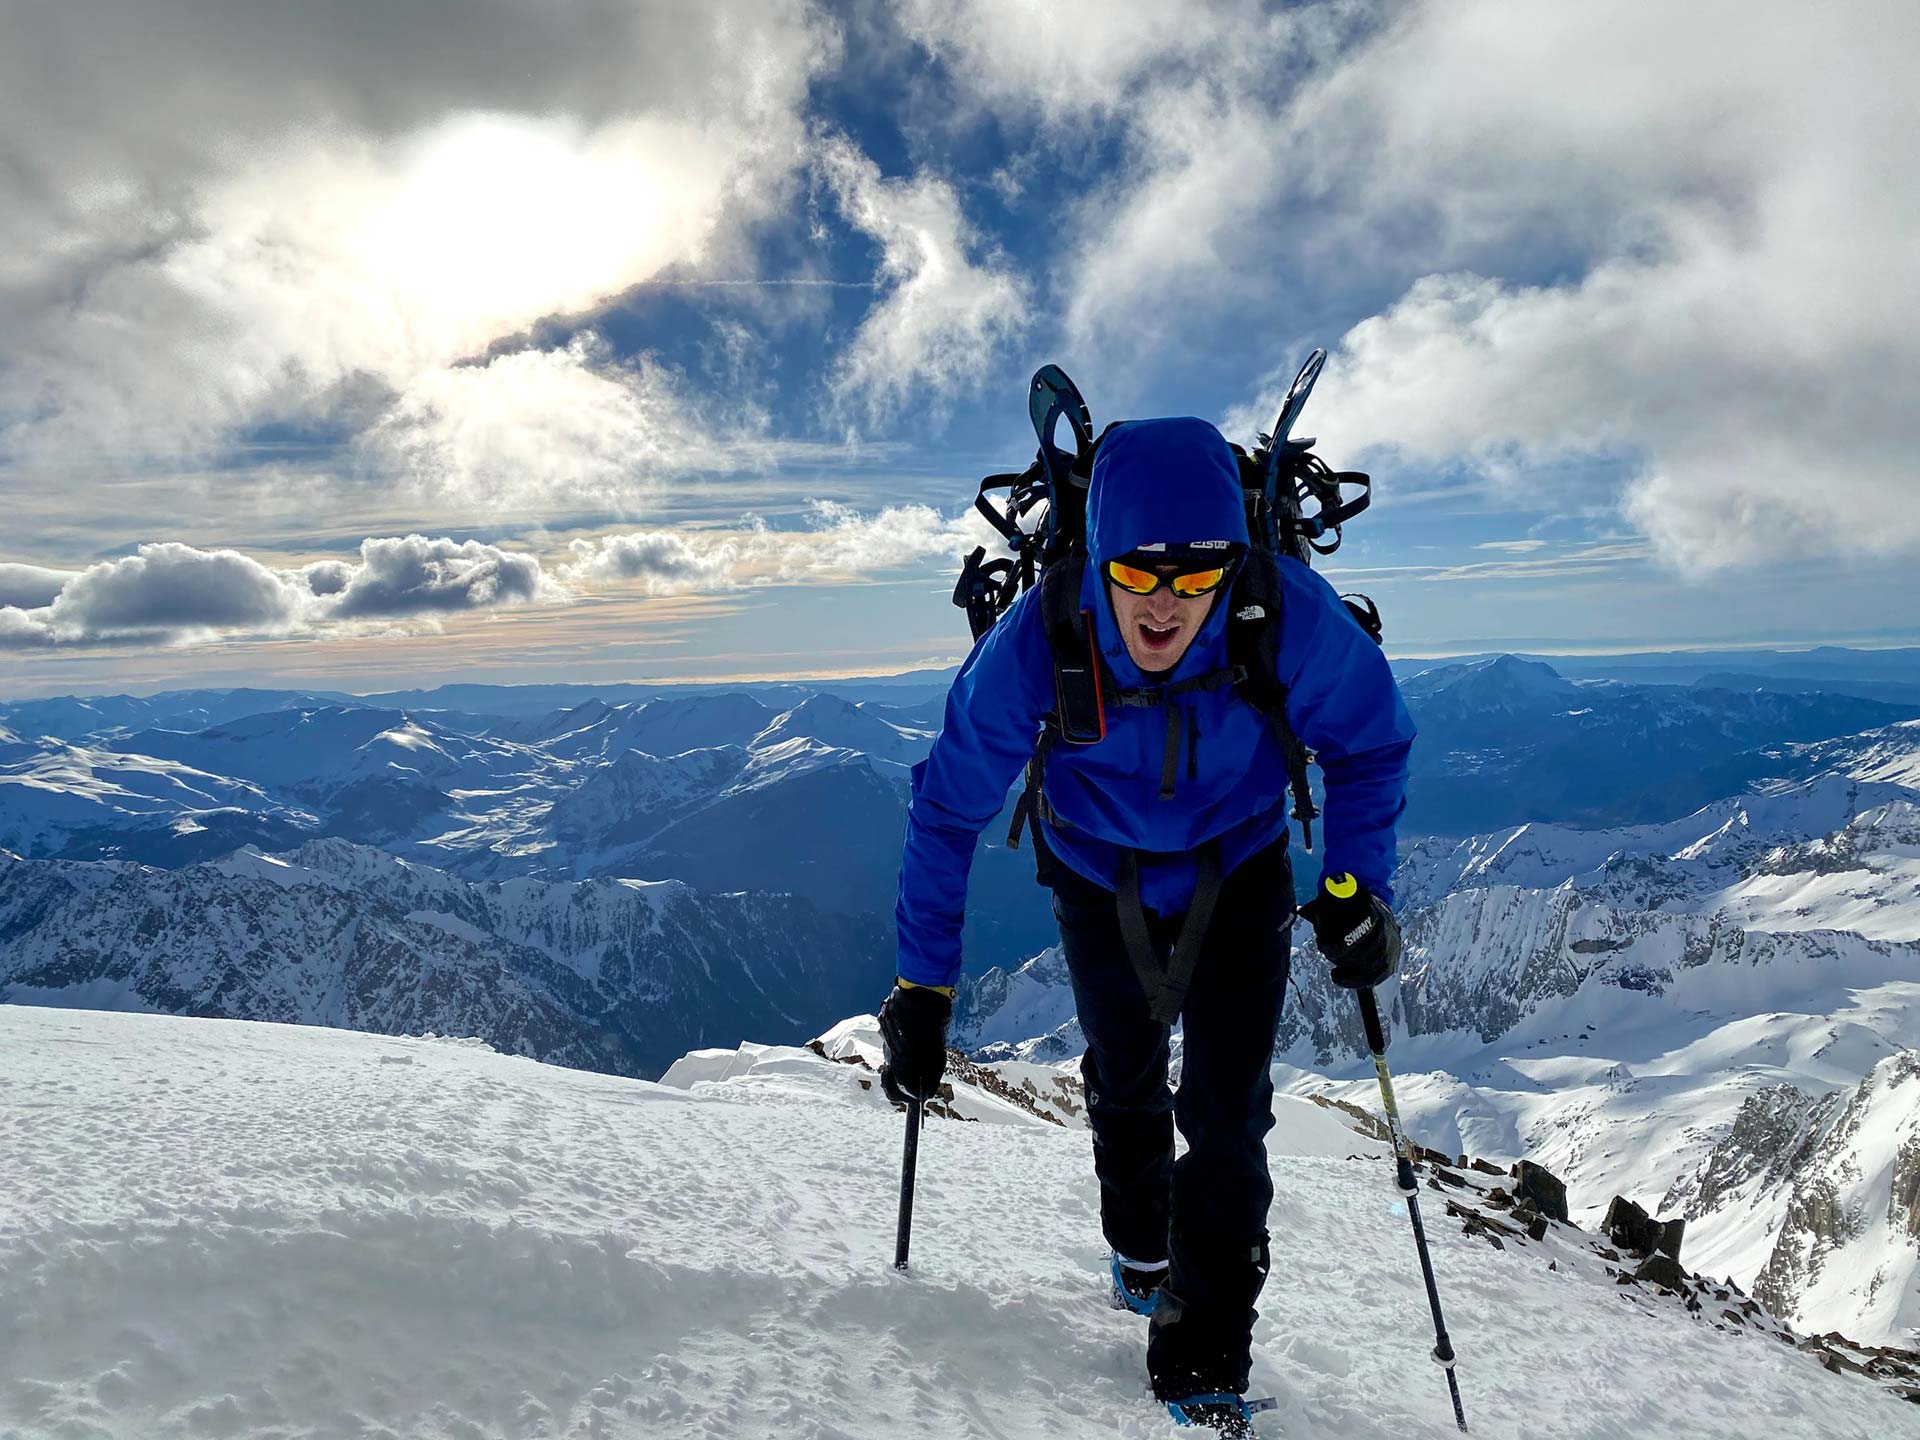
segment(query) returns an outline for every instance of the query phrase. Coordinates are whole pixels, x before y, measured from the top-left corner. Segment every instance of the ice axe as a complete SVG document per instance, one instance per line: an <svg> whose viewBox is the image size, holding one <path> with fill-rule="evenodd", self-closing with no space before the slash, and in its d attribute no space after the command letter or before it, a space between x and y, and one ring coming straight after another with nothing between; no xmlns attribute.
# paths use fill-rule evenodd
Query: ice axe
<svg viewBox="0 0 1920 1440"><path fill-rule="evenodd" d="M917 1153L923 1106L924 1102L916 1098L908 1107L898 1207L894 1267L902 1271L908 1270Z"/></svg>

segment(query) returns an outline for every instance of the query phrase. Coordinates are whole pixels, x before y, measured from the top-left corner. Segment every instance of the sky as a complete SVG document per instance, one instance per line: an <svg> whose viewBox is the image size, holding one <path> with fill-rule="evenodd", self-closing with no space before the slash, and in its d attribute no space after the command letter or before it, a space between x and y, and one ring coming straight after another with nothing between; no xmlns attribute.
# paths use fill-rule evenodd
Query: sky
<svg viewBox="0 0 1920 1440"><path fill-rule="evenodd" d="M875 674L957 662L968 630L948 599L960 554L991 537L969 510L979 477L1031 459L1025 386L1039 364L1061 363L1106 420L1197 413L1250 442L1311 348L1332 354L1301 427L1331 464L1372 473L1376 501L1324 569L1380 602L1394 655L1919 642L1920 179L1904 143L1920 130L1920 11L1909 2L1542 5L1522 0L1327 0L1304 4L963 0L655 0L67 0L0 8L0 697L221 684L313 685L360 691L467 680L603 681Z"/></svg>

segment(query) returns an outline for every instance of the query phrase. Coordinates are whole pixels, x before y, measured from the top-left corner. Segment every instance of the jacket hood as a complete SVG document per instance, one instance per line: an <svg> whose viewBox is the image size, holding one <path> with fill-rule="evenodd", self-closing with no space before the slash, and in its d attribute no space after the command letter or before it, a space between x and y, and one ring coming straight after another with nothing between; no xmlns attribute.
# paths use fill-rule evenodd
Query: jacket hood
<svg viewBox="0 0 1920 1440"><path fill-rule="evenodd" d="M1221 433L1210 423L1192 416L1128 422L1112 427L1101 442L1092 472L1088 502L1088 547L1095 565L1145 546L1225 541L1241 546L1248 544L1244 499L1236 456Z"/></svg>
<svg viewBox="0 0 1920 1440"><path fill-rule="evenodd" d="M1101 440L1090 480L1087 523L1089 562L1083 582L1082 603L1094 616L1101 650L1122 686L1137 687L1148 679L1133 663L1118 630L1102 569L1105 561L1141 548L1186 546L1204 542L1224 542L1245 548L1249 541L1237 456L1215 426L1194 416L1126 422L1112 427ZM1193 644L1174 670L1155 679L1177 678L1217 668L1224 663L1227 596L1222 590Z"/></svg>

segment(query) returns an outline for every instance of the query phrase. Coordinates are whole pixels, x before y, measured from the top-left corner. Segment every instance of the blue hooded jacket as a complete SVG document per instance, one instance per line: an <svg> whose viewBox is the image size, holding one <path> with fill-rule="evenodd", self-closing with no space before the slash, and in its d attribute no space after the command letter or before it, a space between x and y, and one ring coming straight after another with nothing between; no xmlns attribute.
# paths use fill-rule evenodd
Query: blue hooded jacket
<svg viewBox="0 0 1920 1440"><path fill-rule="evenodd" d="M1288 770L1268 718L1228 687L1180 695L1185 744L1172 797L1160 795L1167 718L1160 708L1106 706L1106 736L1095 744L1051 746L1043 780L1047 801L1066 825L1046 827L1045 840L1059 860L1100 886L1115 887L1119 846L1139 850L1141 902L1164 916L1183 913L1194 895L1196 846L1217 838L1224 872L1287 835ZM948 985L958 979L967 880L978 835L995 818L1035 747L1044 717L1054 706L1053 665L1036 588L1027 591L977 643L949 690L943 728L927 759L914 767L897 907L898 975L914 983ZM1388 901L1414 728L1383 655L1326 581L1293 559L1278 562L1284 602L1275 671L1288 690L1288 717L1296 735L1317 754L1325 788L1323 874L1350 873ZM1103 437L1091 478L1083 606L1092 614L1103 659L1122 689L1200 676L1227 665L1227 592L1221 591L1185 655L1169 672L1143 673L1126 652L1103 575L1104 561L1146 546L1248 541L1237 459L1220 433L1203 419L1177 418L1123 423Z"/></svg>

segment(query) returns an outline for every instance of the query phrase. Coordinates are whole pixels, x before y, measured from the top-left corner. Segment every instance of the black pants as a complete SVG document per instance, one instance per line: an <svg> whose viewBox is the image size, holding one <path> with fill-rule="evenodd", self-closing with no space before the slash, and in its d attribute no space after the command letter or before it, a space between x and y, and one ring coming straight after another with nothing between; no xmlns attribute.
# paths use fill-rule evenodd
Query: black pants
<svg viewBox="0 0 1920 1440"><path fill-rule="evenodd" d="M1224 882L1183 1011L1183 1068L1178 1094L1169 1091L1170 1029L1154 1021L1119 928L1116 896L1054 861L1047 874L1087 1049L1082 1062L1105 1236L1110 1246L1131 1259L1172 1262L1149 1330L1148 1367L1156 1395L1169 1399L1206 1391L1244 1392L1249 1378L1253 1305L1268 1271L1267 1215L1273 1195L1263 1139L1273 1123L1270 1063L1289 965L1294 898L1285 841L1244 861ZM1183 917L1148 912L1149 927L1164 964ZM1189 1148L1177 1162L1173 1156L1175 1123Z"/></svg>

